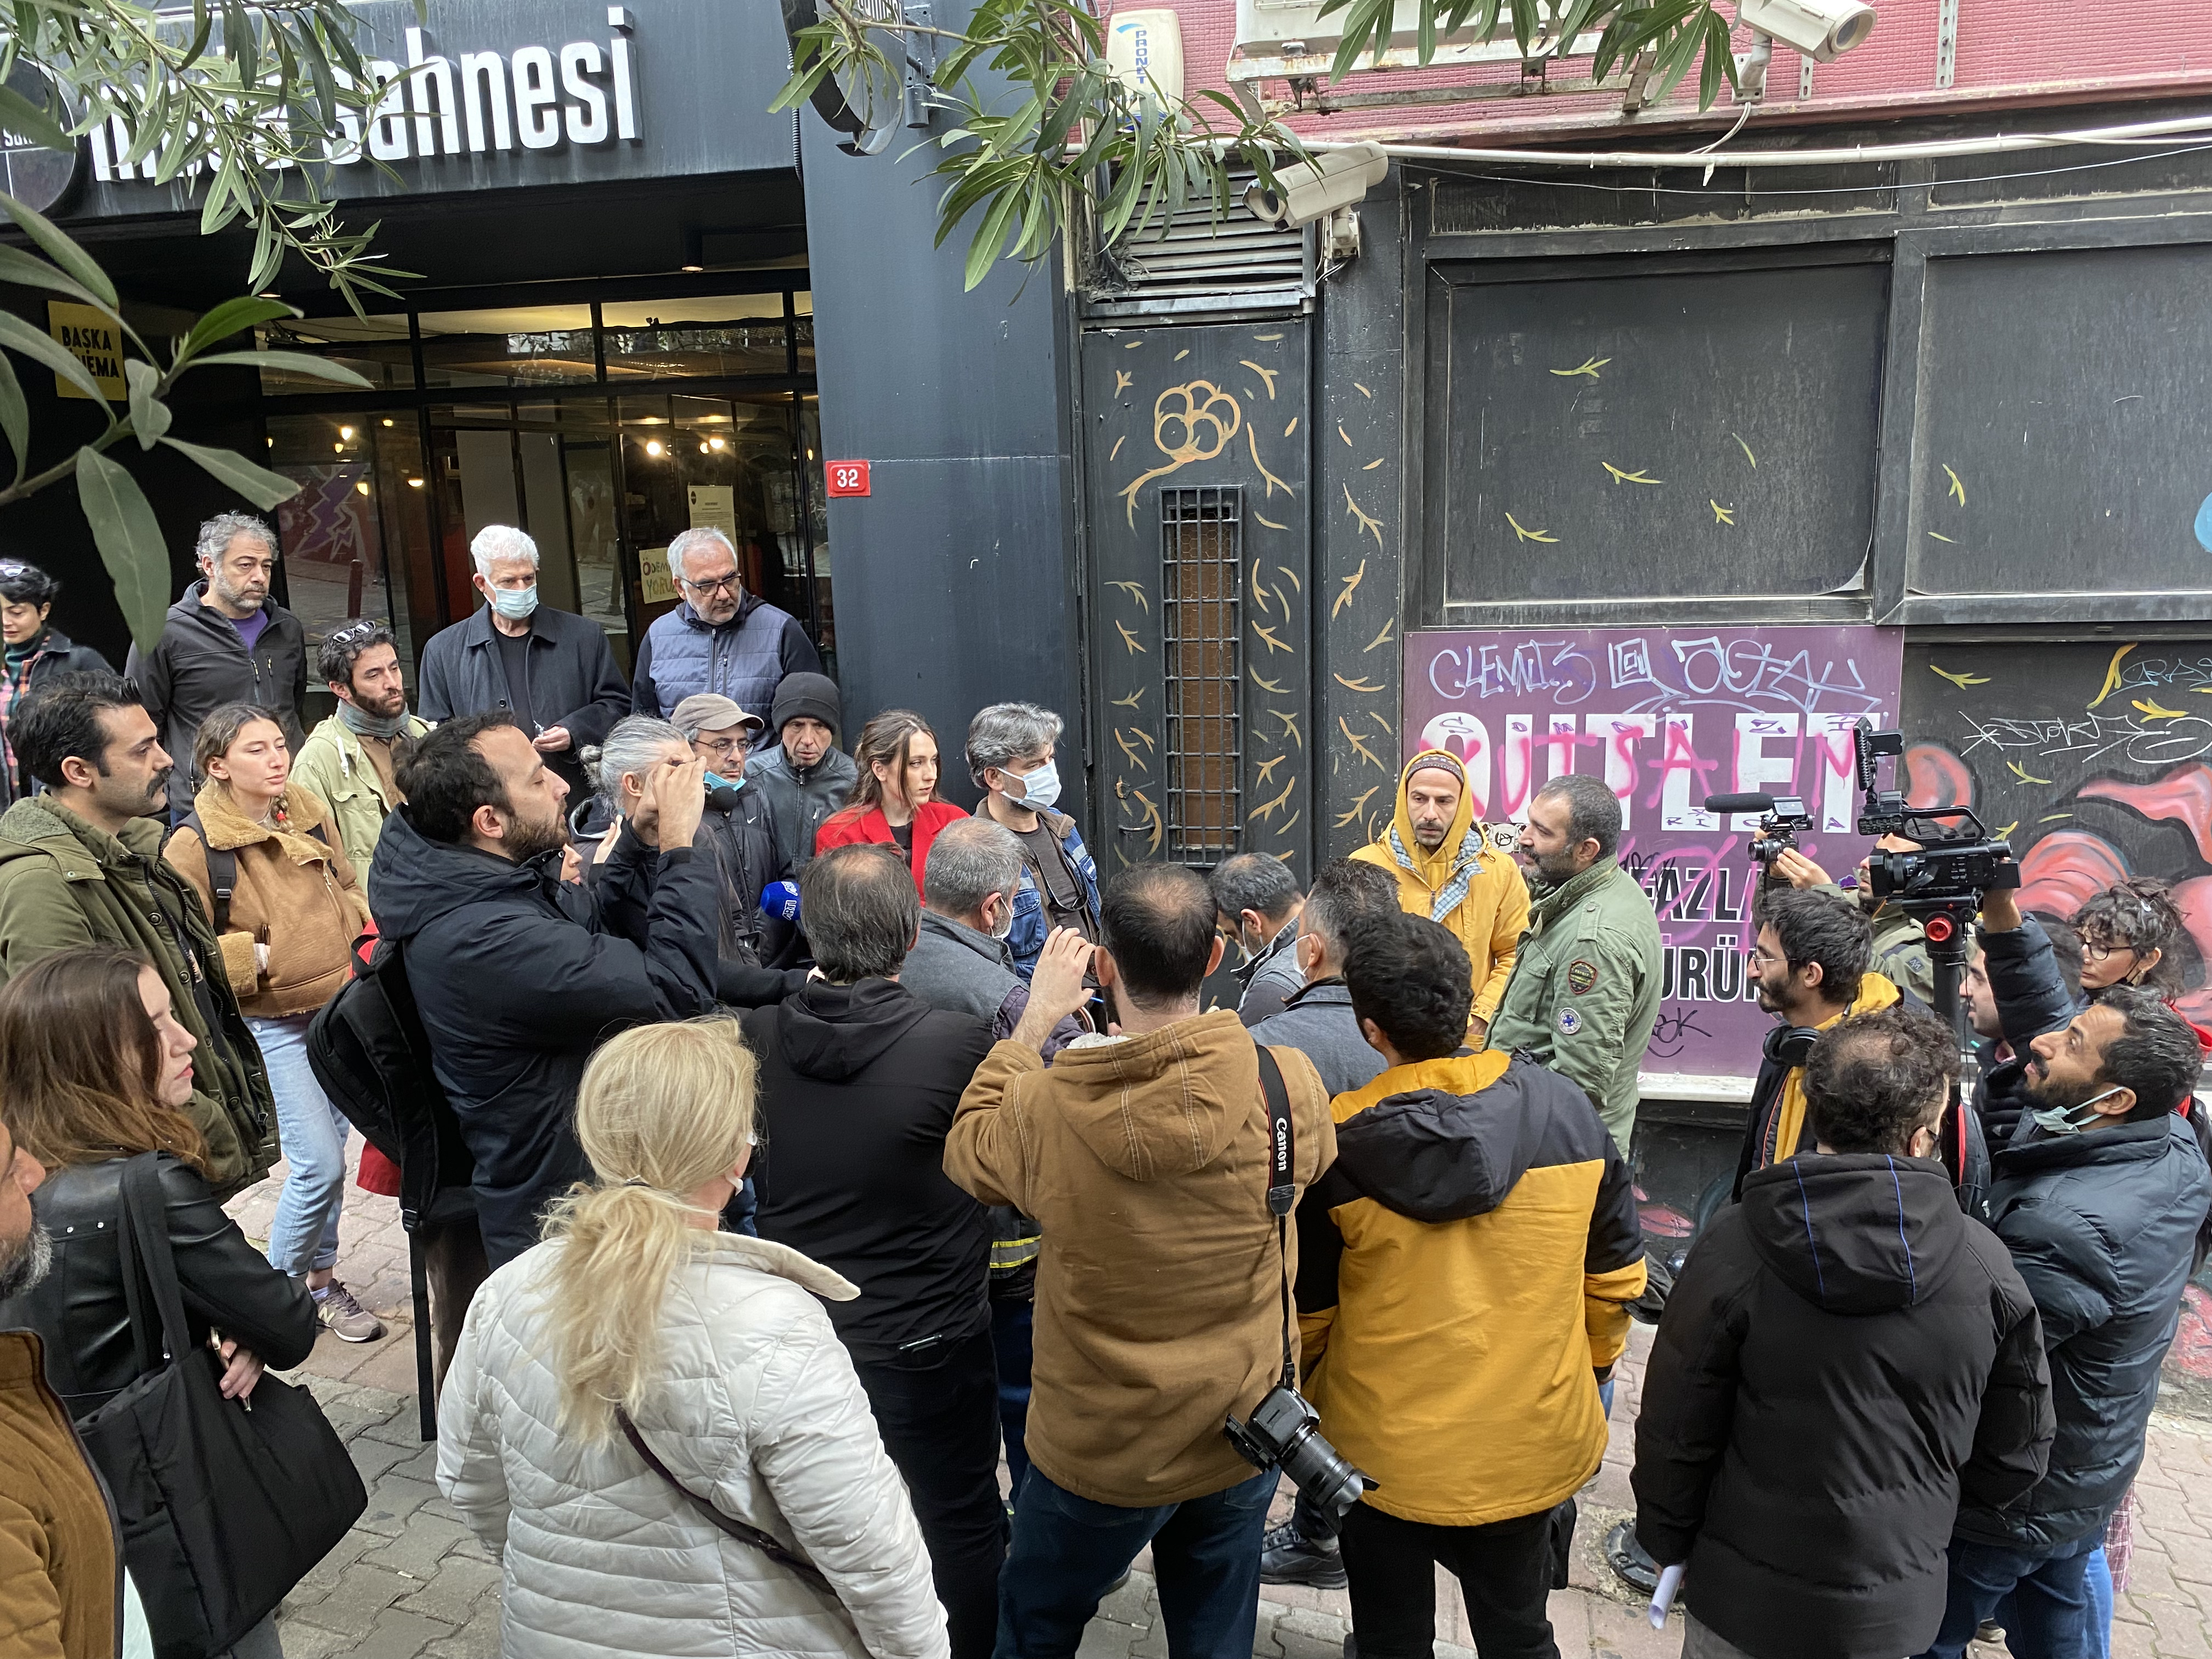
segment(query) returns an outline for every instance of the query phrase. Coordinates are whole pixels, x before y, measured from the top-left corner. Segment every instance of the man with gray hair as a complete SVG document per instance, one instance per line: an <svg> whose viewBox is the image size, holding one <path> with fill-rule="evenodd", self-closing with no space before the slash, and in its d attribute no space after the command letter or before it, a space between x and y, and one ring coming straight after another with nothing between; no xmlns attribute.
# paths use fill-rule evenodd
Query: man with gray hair
<svg viewBox="0 0 2212 1659"><path fill-rule="evenodd" d="M1384 1069L1384 1061L1363 1036L1343 977L1350 939L1357 924L1371 916L1391 915L1400 909L1396 884L1389 875L1370 863L1341 857L1324 866L1316 875L1304 901L1295 942L1285 956L1302 974L1302 983L1276 1013L1250 1027L1255 1043L1296 1048L1311 1059L1331 1097L1362 1087Z"/></svg>
<svg viewBox="0 0 2212 1659"><path fill-rule="evenodd" d="M1530 894L1529 925L1487 1034L1487 1048L1505 1054L1520 1051L1581 1085L1591 1097L1625 1160L1629 1158L1639 1098L1638 1070L1657 1017L1662 984L1662 941L1650 895L1615 860L1624 817L1611 785L1595 775L1570 774L1555 776L1534 793L1517 848Z"/></svg>
<svg viewBox="0 0 2212 1659"><path fill-rule="evenodd" d="M1285 864L1270 854L1250 853L1234 855L1216 866L1207 878L1217 908L1217 930L1236 945L1242 961L1233 972L1243 989L1237 1012L1249 1028L1281 1011L1285 1000L1304 982L1295 952L1304 899Z"/></svg>
<svg viewBox="0 0 2212 1659"><path fill-rule="evenodd" d="M912 874L894 848L854 843L812 860L800 877L801 906L819 974L779 1006L754 1009L741 1018L747 1044L758 1057L758 1147L752 1162L760 1237L793 1248L852 1280L859 1296L826 1307L868 1397L887 1451L908 1486L945 1608L952 1659L988 1659L997 1630L997 1583L1007 1532L997 1482L1000 1422L987 1278L992 1231L987 1211L946 1178L944 1145L963 1091L992 1042L983 1018L933 1008L902 981L921 919Z"/></svg>
<svg viewBox="0 0 2212 1659"><path fill-rule="evenodd" d="M132 647L126 659L125 678L134 681L170 755L190 757L200 723L212 709L229 702L251 702L270 709L295 754L301 745L307 664L305 631L298 617L270 597L278 555L276 536L263 520L245 513L222 513L203 524L194 550L201 576L168 611L161 639L150 653ZM169 777L168 802L173 821L190 811L199 780L188 763L178 765Z"/></svg>
<svg viewBox="0 0 2212 1659"><path fill-rule="evenodd" d="M710 526L695 526L675 536L666 551L670 572L683 599L675 610L656 618L645 632L634 667L635 712L665 716L686 696L709 691L732 699L750 711L770 711L779 686L788 673L823 672L819 654L798 619L743 587L734 548L723 532Z"/></svg>
<svg viewBox="0 0 2212 1659"><path fill-rule="evenodd" d="M1072 817L1054 810L1062 786L1054 757L1064 721L1054 713L1030 703L1007 702L986 707L972 720L966 743L966 759L973 782L988 792L974 814L1012 831L1021 848L1024 869L1008 940L1015 972L1028 980L1050 931L1059 927L1073 928L1091 943L1099 939L1099 875Z"/></svg>
<svg viewBox="0 0 2212 1659"><path fill-rule="evenodd" d="M486 602L474 615L435 634L424 647L419 678L418 712L432 723L496 708L509 710L551 770L580 799L590 791L580 751L604 742L614 723L630 712L630 695L602 628L587 618L539 604L538 587L539 551L532 538L514 526L489 525L478 531L470 546L475 566L472 585Z"/></svg>

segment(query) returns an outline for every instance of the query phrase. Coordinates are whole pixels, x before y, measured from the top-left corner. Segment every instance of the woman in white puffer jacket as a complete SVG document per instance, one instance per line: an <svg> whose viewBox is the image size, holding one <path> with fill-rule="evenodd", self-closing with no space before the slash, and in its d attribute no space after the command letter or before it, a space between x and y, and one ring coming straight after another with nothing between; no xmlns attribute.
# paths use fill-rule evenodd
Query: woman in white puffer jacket
<svg viewBox="0 0 2212 1659"><path fill-rule="evenodd" d="M506 1659L584 1659L586 1656L795 1655L883 1659L946 1659L945 1622L919 1528L850 1362L817 1297L854 1298L855 1286L790 1248L716 1231L719 1213L742 1178L751 1146L756 1067L733 1020L711 1019L637 1028L617 1036L593 1056L580 1087L576 1129L599 1178L560 1202L543 1243L490 1276L472 1304L441 1396L438 1485L504 1566L501 1651ZM835 1596L708 1519L702 1504L766 1534L828 1578ZM623 1413L676 1483L650 1468L624 1437Z"/></svg>

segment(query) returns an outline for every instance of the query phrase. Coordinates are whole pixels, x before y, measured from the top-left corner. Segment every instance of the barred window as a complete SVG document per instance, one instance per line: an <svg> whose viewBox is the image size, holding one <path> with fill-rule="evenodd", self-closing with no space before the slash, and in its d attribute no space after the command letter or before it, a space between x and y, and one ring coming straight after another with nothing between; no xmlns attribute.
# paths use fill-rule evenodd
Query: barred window
<svg viewBox="0 0 2212 1659"><path fill-rule="evenodd" d="M1166 764L1166 851L1170 856L1211 865L1237 852L1241 823L1241 652L1242 489L1235 487L1166 488L1161 491L1163 577L1162 635L1164 649Z"/></svg>

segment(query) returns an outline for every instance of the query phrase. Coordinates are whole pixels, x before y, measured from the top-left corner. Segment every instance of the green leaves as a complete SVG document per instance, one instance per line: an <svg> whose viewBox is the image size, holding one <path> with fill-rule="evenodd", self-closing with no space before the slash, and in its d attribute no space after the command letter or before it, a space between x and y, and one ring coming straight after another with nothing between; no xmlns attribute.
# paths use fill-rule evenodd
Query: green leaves
<svg viewBox="0 0 2212 1659"><path fill-rule="evenodd" d="M179 351L179 362L240 331L279 317L297 317L296 309L283 301L250 295L224 301L198 319Z"/></svg>
<svg viewBox="0 0 2212 1659"><path fill-rule="evenodd" d="M17 90L0 82L0 129L52 150L68 152L75 149L76 141L53 117Z"/></svg>
<svg viewBox="0 0 2212 1659"><path fill-rule="evenodd" d="M88 447L77 451L75 469L80 502L115 588L118 604L140 652L150 653L160 640L169 601L170 571L167 553L157 520L138 484L122 466Z"/></svg>
<svg viewBox="0 0 2212 1659"><path fill-rule="evenodd" d="M234 453L193 444L166 436L161 441L187 457L211 476L259 508L266 510L297 494L301 487L297 482L263 467Z"/></svg>
<svg viewBox="0 0 2212 1659"><path fill-rule="evenodd" d="M52 262L98 298L96 301L112 313L119 306L116 289L103 270L75 242L39 213L4 193L0 191L0 209L32 239Z"/></svg>
<svg viewBox="0 0 2212 1659"><path fill-rule="evenodd" d="M157 396L161 377L150 364L134 358L126 360L125 368L132 424L142 451L149 450L169 428L173 418L172 411Z"/></svg>
<svg viewBox="0 0 2212 1659"><path fill-rule="evenodd" d="M0 344L39 360L81 389L88 398L104 406L105 399L94 377L80 359L46 333L40 331L14 313L0 311Z"/></svg>

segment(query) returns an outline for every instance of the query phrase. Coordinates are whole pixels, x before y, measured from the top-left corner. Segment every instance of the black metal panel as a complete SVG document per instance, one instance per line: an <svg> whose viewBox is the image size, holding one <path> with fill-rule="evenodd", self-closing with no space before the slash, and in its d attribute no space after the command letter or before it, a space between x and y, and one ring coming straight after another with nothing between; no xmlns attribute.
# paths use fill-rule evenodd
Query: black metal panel
<svg viewBox="0 0 2212 1659"><path fill-rule="evenodd" d="M2212 355L2212 240L2161 246L2077 249L1929 259L1923 304L1908 537L1911 590L1929 595L2137 593L2203 588L2212 520L2212 401L2204 397L2203 365Z"/></svg>
<svg viewBox="0 0 2212 1659"><path fill-rule="evenodd" d="M1503 282L1497 266L1440 267L1429 317L1425 557L1443 578L1425 621L1468 623L1498 605L1571 599L1819 595L1856 586L1871 538L1887 272L1881 264L1750 265L1717 260L1703 270Z"/></svg>
<svg viewBox="0 0 2212 1659"><path fill-rule="evenodd" d="M1090 333L1082 337L1082 385L1091 536L1091 720L1102 862L1109 871L1155 857L1210 866L1231 852L1257 850L1285 857L1303 882L1312 848L1311 607L1317 602L1310 564L1307 324L1285 322Z"/></svg>
<svg viewBox="0 0 2212 1659"><path fill-rule="evenodd" d="M1418 191L1372 193L1361 206L1363 256L1335 276L1325 289L1316 404L1317 535L1316 615L1321 658L1315 724L1328 764L1320 769L1317 812L1322 857L1343 854L1373 837L1389 818L1401 753L1402 634L1406 614L1401 563L1414 494L1406 481L1408 376L1401 295L1407 244L1403 217L1422 197Z"/></svg>
<svg viewBox="0 0 2212 1659"><path fill-rule="evenodd" d="M976 793L958 756L969 719L980 706L1012 698L1058 710L1072 728L1060 763L1073 775L1080 727L1080 655L1071 558L1073 475L1062 434L1061 398L1066 387L1057 271L1000 266L973 293L963 290L964 235L933 250L936 191L924 183L934 151L904 141L873 159L840 154L829 128L811 115L802 122L819 391L826 458L872 462L872 495L827 502L842 679L848 729L887 706L915 706L935 724L946 762L939 789L951 799L972 802ZM1093 842L1104 839L1095 820L1082 826Z"/></svg>

